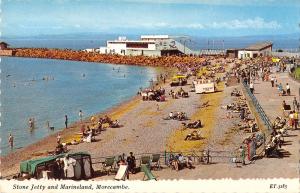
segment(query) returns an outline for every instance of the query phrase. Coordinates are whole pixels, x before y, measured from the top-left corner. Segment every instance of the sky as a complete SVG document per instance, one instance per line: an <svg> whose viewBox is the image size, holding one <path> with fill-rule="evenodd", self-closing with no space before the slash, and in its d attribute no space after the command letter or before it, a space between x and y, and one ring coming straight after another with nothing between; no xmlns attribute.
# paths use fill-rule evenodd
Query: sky
<svg viewBox="0 0 300 193"><path fill-rule="evenodd" d="M283 34L300 33L299 22L300 24L300 0L189 0L1 0L1 28L2 36L8 37L19 36L28 36L83 33L130 34L162 34L208 36L236 36L259 35L274 35Z"/></svg>

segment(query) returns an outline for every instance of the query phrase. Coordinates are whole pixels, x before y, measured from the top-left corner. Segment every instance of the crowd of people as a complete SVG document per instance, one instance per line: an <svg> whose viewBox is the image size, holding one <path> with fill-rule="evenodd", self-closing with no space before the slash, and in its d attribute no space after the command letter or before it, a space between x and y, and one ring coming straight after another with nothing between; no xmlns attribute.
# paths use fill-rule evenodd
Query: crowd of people
<svg viewBox="0 0 300 193"><path fill-rule="evenodd" d="M171 168L177 171L179 171L179 170L184 168L185 167L189 168L190 169L194 169L195 167L193 165L193 161L191 156L186 156L186 157L184 156L180 153L176 155L171 154L169 160L169 166L171 166Z"/></svg>

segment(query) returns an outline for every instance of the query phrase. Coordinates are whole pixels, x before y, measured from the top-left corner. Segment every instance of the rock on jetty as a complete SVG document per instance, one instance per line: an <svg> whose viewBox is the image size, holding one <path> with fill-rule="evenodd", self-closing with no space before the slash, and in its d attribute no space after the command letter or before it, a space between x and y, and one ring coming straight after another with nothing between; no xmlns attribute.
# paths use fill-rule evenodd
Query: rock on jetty
<svg viewBox="0 0 300 193"><path fill-rule="evenodd" d="M14 56L19 57L45 58L52 59L72 60L77 61L95 62L108 63L121 64L132 65L162 67L177 67L181 65L193 66L197 65L201 65L205 63L208 59L207 57L191 56L167 56L159 57L137 56L131 56L111 55L95 53L83 51L79 51L67 49L58 49L36 48L19 48L14 50L15 52Z"/></svg>

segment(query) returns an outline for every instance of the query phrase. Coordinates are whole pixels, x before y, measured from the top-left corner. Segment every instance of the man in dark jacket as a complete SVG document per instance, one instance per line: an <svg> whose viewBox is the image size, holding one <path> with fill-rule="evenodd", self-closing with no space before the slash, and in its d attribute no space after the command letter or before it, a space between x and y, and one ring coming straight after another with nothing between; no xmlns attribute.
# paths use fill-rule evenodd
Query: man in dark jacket
<svg viewBox="0 0 300 193"><path fill-rule="evenodd" d="M127 157L128 169L133 175L135 172L136 163L135 156L133 156L133 152L130 152L130 156Z"/></svg>

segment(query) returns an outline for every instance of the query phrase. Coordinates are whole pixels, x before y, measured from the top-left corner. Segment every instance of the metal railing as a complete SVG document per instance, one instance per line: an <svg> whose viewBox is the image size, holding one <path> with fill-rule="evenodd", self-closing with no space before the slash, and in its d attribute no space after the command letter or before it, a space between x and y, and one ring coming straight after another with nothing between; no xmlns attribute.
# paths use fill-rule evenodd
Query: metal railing
<svg viewBox="0 0 300 193"><path fill-rule="evenodd" d="M151 153L140 153L134 154L137 163L137 167L139 167L139 162L143 156L150 156L150 159L152 159L152 155L159 154L160 154L160 165L163 165L168 167L170 166L169 162L171 155L178 155L179 153L185 156L185 157L188 156L192 158L194 166L195 165L205 164L220 163L232 163L232 158L236 158L236 152L230 151L225 151L205 150L201 150L203 151L197 150L199 151L194 151L172 152L168 151ZM123 153L123 154L109 156L101 157L92 157L92 163L94 166L97 165L104 163L106 158L110 158L113 157L115 158L115 162L117 162L120 155L122 159L126 159L127 155ZM247 156L247 151L246 154Z"/></svg>
<svg viewBox="0 0 300 193"><path fill-rule="evenodd" d="M267 128L271 133L272 131L272 125L268 117L261 106L258 101L254 95L255 94L252 94L248 85L244 82L242 82L242 83L244 87L247 92L248 95L251 99L253 103L255 108L259 115L262 120L267 127Z"/></svg>

